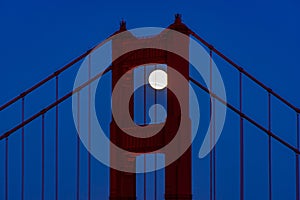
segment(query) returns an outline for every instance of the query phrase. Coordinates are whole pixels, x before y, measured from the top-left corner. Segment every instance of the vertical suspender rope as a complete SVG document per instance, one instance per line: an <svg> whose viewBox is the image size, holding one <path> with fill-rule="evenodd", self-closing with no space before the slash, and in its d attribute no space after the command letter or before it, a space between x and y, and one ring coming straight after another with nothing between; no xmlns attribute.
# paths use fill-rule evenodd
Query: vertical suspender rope
<svg viewBox="0 0 300 200"><path fill-rule="evenodd" d="M155 198L153 199L157 200L157 171L156 173L157 165L157 155L155 152L154 157L154 169L155 167L154 172L155 173L154 176L155 174L154 179L154 196Z"/></svg>
<svg viewBox="0 0 300 200"><path fill-rule="evenodd" d="M59 171L58 166L58 135L59 135L58 132L58 114L59 108L58 110L58 105L56 105L56 123L55 133L56 131L55 138L55 199L58 200L58 169ZM58 89L59 87L58 74L55 79L56 81L56 92L55 90L56 96L56 101L58 101L59 96Z"/></svg>
<svg viewBox="0 0 300 200"><path fill-rule="evenodd" d="M77 112L78 110L77 117L77 127L78 131L77 138L77 162L76 183L76 199L79 200L80 196L79 197L80 193L80 135L79 137L80 133L80 92L78 92L77 95Z"/></svg>
<svg viewBox="0 0 300 200"><path fill-rule="evenodd" d="M8 167L9 157L8 159L9 153L8 154L9 148L9 143L8 136L5 140L5 200L8 200L8 172L9 172Z"/></svg>
<svg viewBox="0 0 300 200"><path fill-rule="evenodd" d="M25 134L25 129L23 125L22 128L22 137L21 135L22 139L21 154L22 159L21 162L22 162L21 165L21 200L24 200L24 175L25 177L24 172L24 166L25 158L24 160L25 151L24 153L25 149L25 137L24 132ZM21 107L22 111L22 123L24 122L25 118L25 97L22 97L22 109Z"/></svg>
<svg viewBox="0 0 300 200"><path fill-rule="evenodd" d="M212 101L212 126L213 126L212 130L213 144L215 145L212 151L213 153L213 196L214 198L212 199L216 200L216 142L215 119L215 99L213 96ZM212 57L212 52L210 49L210 59L211 77L211 88L213 93L214 93L213 86L213 70L212 66L213 62Z"/></svg>
<svg viewBox="0 0 300 200"><path fill-rule="evenodd" d="M296 200L299 200L300 199L299 188L299 155L300 154L296 153ZM299 113L296 113L296 130L297 146L297 150L299 150L299 130L300 132L299 127L300 129L299 124Z"/></svg>
<svg viewBox="0 0 300 200"><path fill-rule="evenodd" d="M268 168L269 186L269 200L272 200L272 139L270 135L268 137L268 164L269 170ZM271 95L269 91L268 94L268 131L271 131Z"/></svg>
<svg viewBox="0 0 300 200"><path fill-rule="evenodd" d="M240 200L244 200L244 129L243 116L240 116ZM242 74L240 70L239 75L239 95L240 111L242 114L242 101L243 103L242 94Z"/></svg>
<svg viewBox="0 0 300 200"><path fill-rule="evenodd" d="M210 199L216 199L216 165L215 167L216 159L216 153L215 149L216 147L213 148L213 144L215 144L215 111L214 113L215 107L215 100L213 96L211 94L210 97L210 147L212 150L210 154ZM210 92L213 93L213 78L212 55L212 51L211 48L209 52L210 58L210 83Z"/></svg>
<svg viewBox="0 0 300 200"><path fill-rule="evenodd" d="M45 186L44 182L45 178L44 168L45 164L45 121L44 117L45 118L44 114L42 114L42 137L41 141L42 145L41 144L42 148L42 161L41 159L42 165L42 178L41 183L42 181L41 188L41 200L44 200L45 195L44 194L44 190Z"/></svg>
<svg viewBox="0 0 300 200"><path fill-rule="evenodd" d="M212 134L213 130L212 123L211 124L213 116L212 109L212 100L213 98L211 94L212 92L212 65L211 60L212 52L211 48L209 52L210 58L210 65L209 63L210 71L210 83L209 87L210 95L210 149L212 149L212 142L213 138ZM210 155L210 200L213 200L213 153L211 150Z"/></svg>
<svg viewBox="0 0 300 200"><path fill-rule="evenodd" d="M88 90L88 200L92 199L91 198L91 157L90 153L91 145L91 86L90 84L92 83L89 83ZM89 55L88 60L88 81L90 81L91 77L91 55Z"/></svg>
<svg viewBox="0 0 300 200"><path fill-rule="evenodd" d="M146 125L146 82L147 84L146 79L146 66L144 66L144 97L143 95L144 99L144 107L143 105L144 111L144 125ZM146 200L146 153L144 153L144 200Z"/></svg>
<svg viewBox="0 0 300 200"><path fill-rule="evenodd" d="M213 152L213 182L214 200L216 200L216 137L215 133L216 135L215 126L215 100L213 97L213 140L215 147L214 145Z"/></svg>
<svg viewBox="0 0 300 200"><path fill-rule="evenodd" d="M154 200L158 199L157 198L157 176L156 167L157 163L155 162L157 162L156 158L157 160L157 155L155 151L154 158ZM155 105L154 109L155 107L154 112L155 110L154 117L154 123L157 123L157 104L156 106L157 102L157 90L154 90L155 94L154 92L154 105ZM155 69L156 71L157 67L155 64ZM155 81L156 79L156 78L155 76ZM155 75L156 76L156 72Z"/></svg>
<svg viewBox="0 0 300 200"><path fill-rule="evenodd" d="M146 200L146 193L147 195L146 190L146 153L144 153L144 200Z"/></svg>

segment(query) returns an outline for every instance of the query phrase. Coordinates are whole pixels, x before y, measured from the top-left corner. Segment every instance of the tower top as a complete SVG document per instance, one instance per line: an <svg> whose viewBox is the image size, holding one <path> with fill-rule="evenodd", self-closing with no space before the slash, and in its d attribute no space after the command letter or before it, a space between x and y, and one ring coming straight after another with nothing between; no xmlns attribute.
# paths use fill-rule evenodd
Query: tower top
<svg viewBox="0 0 300 200"><path fill-rule="evenodd" d="M126 22L123 18L120 23L120 27L119 31L123 31L127 30L126 26Z"/></svg>
<svg viewBox="0 0 300 200"><path fill-rule="evenodd" d="M175 15L175 24L181 24L182 22L182 15L178 13L176 14Z"/></svg>
<svg viewBox="0 0 300 200"><path fill-rule="evenodd" d="M168 29L169 28L175 30L180 31L180 32L188 35L189 33L189 28L183 23L182 22L182 15L178 13L176 14L175 15L175 19L173 24L169 25Z"/></svg>
<svg viewBox="0 0 300 200"><path fill-rule="evenodd" d="M175 18L173 23L168 26L167 28L179 31L182 33L189 35L189 30L187 26L182 22L182 15L178 13L176 15L175 13ZM118 30L111 35L114 35L120 33L124 31L127 31L126 22L123 18L122 18L119 24L119 30ZM128 37L134 37L131 33L127 33Z"/></svg>

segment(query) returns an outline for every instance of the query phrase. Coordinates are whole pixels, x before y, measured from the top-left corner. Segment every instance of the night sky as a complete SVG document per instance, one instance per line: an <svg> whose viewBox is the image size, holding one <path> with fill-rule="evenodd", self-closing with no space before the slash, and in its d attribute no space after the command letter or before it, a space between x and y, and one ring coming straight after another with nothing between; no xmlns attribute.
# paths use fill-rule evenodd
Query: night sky
<svg viewBox="0 0 300 200"><path fill-rule="evenodd" d="M0 0L0 47L1 69L0 80L1 90L0 101L1 105L60 68L65 64L105 39L119 28L119 23L123 18L127 23L127 29L142 27L166 27L173 22L175 13L181 13L184 23L219 50L276 92L298 107L300 96L299 88L300 2L295 0L279 1L260 1L256 0L247 2L237 1L157 1L88 1L16 1ZM239 198L239 116L228 110L224 131L216 147L217 163L216 169L217 177L216 190L217 199L232 200ZM245 199L267 199L268 195L267 147L268 137L248 122L245 123ZM60 106L60 118L59 199L75 199L76 191L76 132L72 119L70 98ZM25 128L25 199L40 199L41 159L40 145L41 135L41 119L38 118ZM273 199L295 199L295 157L293 152L273 140L272 146L273 158ZM201 111L200 136L196 138L193 147L193 191L194 199L209 199L209 156L200 160L197 155L207 126L208 104L204 92L192 85L199 94ZM296 114L277 100L273 99L272 104L272 130L292 145L296 145ZM245 78L244 101L244 111L264 126L268 127L267 116L267 93ZM52 109L46 116L46 136L45 199L54 199L54 135L55 113ZM20 181L20 130L11 136L10 145L9 199L20 199L21 188ZM43 106L50 104L55 99L54 80L25 99L25 118L29 117L40 110ZM109 169L92 158L92 199L107 199L108 193ZM229 102L238 107L238 73L216 56L215 61L223 77ZM1 134L21 121L20 102L0 113L0 128ZM104 109L109 104L110 78L108 73L100 84L103 89L97 96L98 108L103 107L103 116L109 116L109 111ZM87 152L81 144L80 199L87 199ZM63 95L72 88L78 66L60 77L59 95ZM0 199L4 199L4 141L0 141ZM153 173L147 174L149 187L148 199L153 199ZM110 117L103 117L102 122L108 130ZM158 191L158 200L162 198L163 190L161 185ZM138 199L142 198L142 188L137 188ZM162 185L163 179L159 177L158 184ZM138 175L138 181L142 181L142 175ZM162 170L157 173L162 177Z"/></svg>

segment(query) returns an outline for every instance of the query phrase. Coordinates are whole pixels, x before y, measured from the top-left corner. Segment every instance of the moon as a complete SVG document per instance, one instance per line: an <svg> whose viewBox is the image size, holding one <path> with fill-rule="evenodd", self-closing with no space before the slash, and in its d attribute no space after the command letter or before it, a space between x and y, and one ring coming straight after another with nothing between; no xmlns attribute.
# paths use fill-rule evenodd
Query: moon
<svg viewBox="0 0 300 200"><path fill-rule="evenodd" d="M148 80L151 87L156 90L161 90L167 87L168 82L167 79L167 74L164 70L158 69L153 71L152 71L149 76Z"/></svg>

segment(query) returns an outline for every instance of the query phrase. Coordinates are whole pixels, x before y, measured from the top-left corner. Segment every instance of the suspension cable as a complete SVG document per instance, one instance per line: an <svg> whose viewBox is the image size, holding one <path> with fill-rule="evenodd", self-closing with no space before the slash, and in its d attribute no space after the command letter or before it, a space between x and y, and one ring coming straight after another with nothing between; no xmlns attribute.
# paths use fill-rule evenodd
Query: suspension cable
<svg viewBox="0 0 300 200"><path fill-rule="evenodd" d="M298 113L300 113L300 108L298 108L291 103L275 92L268 87L253 76L242 68L242 67L238 65L226 56L220 52L220 51L213 47L213 45L212 45L207 42L201 37L190 29L189 30L190 34L198 40L203 44L210 49L227 62L232 66L242 73L247 77L253 81L261 87L267 91L269 91L273 96L277 98L281 101L286 105Z"/></svg>
<svg viewBox="0 0 300 200"><path fill-rule="evenodd" d="M251 117L240 111L231 104L227 102L216 94L212 93L211 95L215 97L214 98L231 110L240 116L244 119L245 119L249 122L268 135L269 135L274 139L289 149L293 151L298 154L300 154L300 151L292 145L287 142L278 136L273 133L272 131L268 131L265 127L261 125L257 122L251 118ZM201 89L206 92L209 93L209 90L204 86L193 78L191 76L189 80Z"/></svg>
<svg viewBox="0 0 300 200"><path fill-rule="evenodd" d="M13 128L6 132L0 136L0 141L8 137L15 132L32 121L40 116L58 105L66 100L86 87L94 81L111 70L111 66L110 66L102 72L98 74L89 81L86 82L81 85L68 93L62 97L57 100L53 103L41 110L26 120L24 122L17 125Z"/></svg>
<svg viewBox="0 0 300 200"><path fill-rule="evenodd" d="M191 35L193 36L206 46L210 48L214 52L241 72L256 83L266 90L270 92L272 95L280 100L288 106L293 109L298 113L300 113L300 109L297 108L266 86L257 80L251 75L247 72L241 67L236 64L204 40L194 32L190 30ZM69 68L82 59L88 55L94 48L92 48L66 65L62 68L38 83L10 101L0 107L0 111L12 104L39 87ZM235 112L241 115L251 123L253 124L276 140L283 144L285 146L292 150L299 155L299 149L296 148L283 140L266 129L246 115L227 103L228 107ZM1 136L0 135L0 140L4 139L14 132L30 122L42 114L41 111L27 120L8 131ZM57 101L44 109L46 111L57 105L66 99L72 96L72 91ZM83 88L85 84L83 86L78 88L77 92ZM193 78L191 81L195 83ZM216 99L220 100L219 98Z"/></svg>
<svg viewBox="0 0 300 200"><path fill-rule="evenodd" d="M48 106L32 116L26 120L22 123L19 124L2 135L0 136L0 140L7 138L9 136L14 133L18 130L46 112L53 108L57 105L63 102L74 94L78 92L87 86L92 82L96 80L111 69L111 66L105 70L94 77L91 80L84 83L80 86L76 88L75 89ZM241 116L249 122L277 141L289 149L293 151L297 154L300 154L300 151L292 145L285 141L283 139L276 135L271 131L269 131L250 117L240 111L232 105L230 103L226 102L220 97L213 93L211 93L212 96L221 103L226 106L231 110ZM205 92L209 93L209 90L204 86L200 83L191 77L189 77L190 81Z"/></svg>
<svg viewBox="0 0 300 200"><path fill-rule="evenodd" d="M60 69L56 71L55 72L39 82L19 95L15 97L0 107L0 111L1 111L13 104L24 97L25 96L37 89L60 74L68 69L73 66L88 55L89 55L94 48L92 48L87 51L70 62L64 66Z"/></svg>

